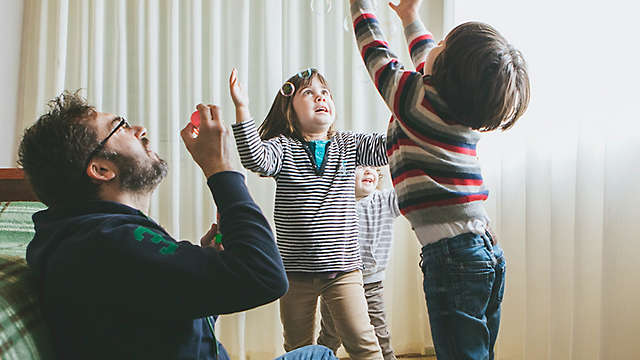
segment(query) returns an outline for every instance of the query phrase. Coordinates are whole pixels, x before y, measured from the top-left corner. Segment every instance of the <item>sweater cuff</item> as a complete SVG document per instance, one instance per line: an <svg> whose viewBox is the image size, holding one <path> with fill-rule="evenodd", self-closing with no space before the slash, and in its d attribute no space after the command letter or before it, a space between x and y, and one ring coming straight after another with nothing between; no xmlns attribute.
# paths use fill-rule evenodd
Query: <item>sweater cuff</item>
<svg viewBox="0 0 640 360"><path fill-rule="evenodd" d="M409 39L413 39L417 35L429 34L429 33L424 25L420 19L416 19L415 21L405 27L404 30L405 38Z"/></svg>
<svg viewBox="0 0 640 360"><path fill-rule="evenodd" d="M351 11L352 13L357 12L365 12L364 10L371 12L371 11L375 11L375 8L372 3L371 0L355 0L351 5Z"/></svg>
<svg viewBox="0 0 640 360"><path fill-rule="evenodd" d="M253 202L246 185L244 176L241 173L233 171L224 171L212 175L208 178L207 183L210 189L219 212L222 213L225 208L229 208L238 203L242 203L248 201Z"/></svg>
<svg viewBox="0 0 640 360"><path fill-rule="evenodd" d="M239 148L247 144L251 143L255 141L255 139L260 139L257 131L255 121L253 119L238 123L232 124L232 129L236 144ZM242 151L241 154L242 157Z"/></svg>
<svg viewBox="0 0 640 360"><path fill-rule="evenodd" d="M231 126L234 133L234 134L243 133L247 132L247 131L255 128L256 127L255 122L253 119L238 123L233 123Z"/></svg>

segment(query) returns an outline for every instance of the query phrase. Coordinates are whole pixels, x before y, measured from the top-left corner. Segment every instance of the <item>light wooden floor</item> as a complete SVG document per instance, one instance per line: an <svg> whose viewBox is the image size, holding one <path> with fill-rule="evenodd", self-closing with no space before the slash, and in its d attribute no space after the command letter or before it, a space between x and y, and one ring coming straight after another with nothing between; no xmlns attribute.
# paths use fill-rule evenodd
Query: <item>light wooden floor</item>
<svg viewBox="0 0 640 360"><path fill-rule="evenodd" d="M395 356L399 359L416 360L437 360L435 356L421 355L413 354L409 354L411 355L397 355ZM348 358L340 358L340 360L351 360Z"/></svg>
<svg viewBox="0 0 640 360"><path fill-rule="evenodd" d="M416 360L437 360L435 356L436 355L415 355L411 354L413 355L397 355L395 356L399 359Z"/></svg>
<svg viewBox="0 0 640 360"><path fill-rule="evenodd" d="M418 353L400 354L395 354L398 360L437 360L435 353L435 349L432 347L427 347L422 354ZM346 357L339 357L340 360L350 360L350 358ZM339 352L343 352L342 348Z"/></svg>

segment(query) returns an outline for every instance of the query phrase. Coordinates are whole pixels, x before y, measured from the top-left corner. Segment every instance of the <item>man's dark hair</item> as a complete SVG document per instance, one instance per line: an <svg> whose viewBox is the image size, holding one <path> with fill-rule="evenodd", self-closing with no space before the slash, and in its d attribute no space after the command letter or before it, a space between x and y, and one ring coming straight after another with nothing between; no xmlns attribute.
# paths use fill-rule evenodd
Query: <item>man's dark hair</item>
<svg viewBox="0 0 640 360"><path fill-rule="evenodd" d="M36 194L42 202L49 206L55 206L93 199L97 198L98 185L92 182L86 174L86 159L99 143L96 131L84 121L96 115L95 108L87 104L86 100L76 92L65 91L59 96L49 101L49 109L30 127L25 131L19 147L19 157L18 164L22 166Z"/></svg>
<svg viewBox="0 0 640 360"><path fill-rule="evenodd" d="M520 51L516 49L490 25L478 22L467 22L456 27L446 37L444 50L436 57L432 71L432 82L439 94L448 105L452 120L476 130L487 131L499 128L503 130L510 128L522 115L528 106L530 94L530 87L526 64Z"/></svg>

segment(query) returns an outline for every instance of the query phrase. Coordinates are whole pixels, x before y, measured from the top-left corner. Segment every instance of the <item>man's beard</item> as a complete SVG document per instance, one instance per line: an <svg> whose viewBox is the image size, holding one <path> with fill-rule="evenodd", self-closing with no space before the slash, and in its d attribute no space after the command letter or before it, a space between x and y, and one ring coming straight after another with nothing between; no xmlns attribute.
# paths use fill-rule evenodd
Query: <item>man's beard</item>
<svg viewBox="0 0 640 360"><path fill-rule="evenodd" d="M123 189L135 192L146 192L153 191L156 187L168 173L168 165L166 161L160 158L154 159L150 159L146 162L137 161L135 158L122 154L112 159L120 171L119 178L120 184Z"/></svg>

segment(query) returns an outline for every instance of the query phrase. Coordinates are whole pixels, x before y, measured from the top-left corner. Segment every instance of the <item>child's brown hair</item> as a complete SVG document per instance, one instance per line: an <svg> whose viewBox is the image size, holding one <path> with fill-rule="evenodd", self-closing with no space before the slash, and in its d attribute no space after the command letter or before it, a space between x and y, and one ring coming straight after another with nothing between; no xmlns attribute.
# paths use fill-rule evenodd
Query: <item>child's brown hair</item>
<svg viewBox="0 0 640 360"><path fill-rule="evenodd" d="M435 58L431 77L433 85L448 106L453 121L479 131L490 131L498 128L505 130L513 126L526 110L530 97L530 86L526 64L520 51L516 49L495 29L490 25L478 22L467 22L456 27L446 36L444 50Z"/></svg>
<svg viewBox="0 0 640 360"><path fill-rule="evenodd" d="M299 128L297 116L293 107L293 98L300 90L309 86L316 77L320 83L328 88L328 83L324 77L314 68L310 68L292 76L286 81L281 89L277 94L275 99L267 116L259 128L259 133L262 140L267 140L282 135L304 141L304 137ZM331 124L327 134L330 139L334 132L334 124Z"/></svg>

